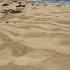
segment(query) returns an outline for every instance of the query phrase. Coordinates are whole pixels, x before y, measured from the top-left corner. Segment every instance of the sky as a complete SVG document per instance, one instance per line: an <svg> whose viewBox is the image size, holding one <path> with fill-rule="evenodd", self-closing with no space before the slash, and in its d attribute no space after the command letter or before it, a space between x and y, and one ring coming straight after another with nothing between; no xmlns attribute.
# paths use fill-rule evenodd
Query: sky
<svg viewBox="0 0 70 70"><path fill-rule="evenodd" d="M53 2L61 2L59 1L69 2L70 4L70 0L24 0L27 1L42 1ZM23 0L21 0L21 1L22 1Z"/></svg>
<svg viewBox="0 0 70 70"><path fill-rule="evenodd" d="M62 1L60 0L45 0L48 1ZM70 0L61 0L63 1L67 2L65 1L70 1Z"/></svg>
<svg viewBox="0 0 70 70"><path fill-rule="evenodd" d="M62 1L66 2L70 2L70 0L29 0L32 1L43 1L54 2L58 2Z"/></svg>

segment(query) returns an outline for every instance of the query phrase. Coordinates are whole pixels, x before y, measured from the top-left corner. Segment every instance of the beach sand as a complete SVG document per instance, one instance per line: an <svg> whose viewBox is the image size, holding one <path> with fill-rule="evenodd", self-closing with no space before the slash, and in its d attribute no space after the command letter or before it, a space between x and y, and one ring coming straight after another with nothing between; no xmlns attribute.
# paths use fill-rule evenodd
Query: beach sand
<svg viewBox="0 0 70 70"><path fill-rule="evenodd" d="M20 7L16 8L17 4L15 3L14 3L10 5L5 7L6 6L0 6L0 12L1 12L6 9L18 9L23 11L20 13L10 14L12 13L0 13L0 70L70 70L70 8L68 4L67 4L64 6L59 7L54 4L48 3L48 6L46 6L43 4L39 4L39 6L35 5L31 5L29 4L25 6L27 7ZM2 5L1 3L0 5Z"/></svg>

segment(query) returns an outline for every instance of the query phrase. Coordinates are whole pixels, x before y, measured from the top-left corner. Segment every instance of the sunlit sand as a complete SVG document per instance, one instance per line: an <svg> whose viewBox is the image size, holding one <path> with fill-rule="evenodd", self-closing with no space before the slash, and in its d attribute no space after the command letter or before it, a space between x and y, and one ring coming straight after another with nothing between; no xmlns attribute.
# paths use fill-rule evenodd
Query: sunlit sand
<svg viewBox="0 0 70 70"><path fill-rule="evenodd" d="M9 4L9 6L1 6L3 5L1 2L0 7L0 70L70 70L70 9L69 4L67 4L59 6L57 4L53 3L41 4L43 3L35 4L31 4L29 3L22 7L17 7L19 6L17 2L13 2L12 4ZM16 12L20 10L22 12Z"/></svg>

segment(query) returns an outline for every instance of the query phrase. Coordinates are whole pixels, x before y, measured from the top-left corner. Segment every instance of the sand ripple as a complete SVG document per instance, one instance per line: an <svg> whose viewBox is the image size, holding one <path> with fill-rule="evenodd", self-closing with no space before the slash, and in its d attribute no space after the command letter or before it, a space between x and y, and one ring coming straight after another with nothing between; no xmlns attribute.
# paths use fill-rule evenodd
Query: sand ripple
<svg viewBox="0 0 70 70"><path fill-rule="evenodd" d="M16 64L12 66L13 67L11 68L16 67L17 70L20 69L21 70L24 69L25 70L27 70L27 67L31 70L34 68L36 70L47 70L45 69L50 70L70 70L70 65L69 67L70 63L70 18L69 13L64 13L66 14L60 13L56 13L58 14L52 13L46 13L47 10L44 8L40 9L41 8L33 9L34 8L30 9L32 8L28 9L33 11L31 12L26 9L24 13L14 15L10 14L6 14L0 17L0 61L2 61L4 61L0 63L1 66L1 64L4 65L8 65L9 61L13 64ZM24 67L21 66L24 65ZM58 9L61 10L63 9ZM34 66L31 65L36 65ZM41 10L43 9L43 11ZM68 14L68 18L67 16ZM6 66L5 68L7 68ZM9 70L8 68L7 70ZM2 59L3 57L3 60ZM21 69L20 68L21 68L23 68Z"/></svg>

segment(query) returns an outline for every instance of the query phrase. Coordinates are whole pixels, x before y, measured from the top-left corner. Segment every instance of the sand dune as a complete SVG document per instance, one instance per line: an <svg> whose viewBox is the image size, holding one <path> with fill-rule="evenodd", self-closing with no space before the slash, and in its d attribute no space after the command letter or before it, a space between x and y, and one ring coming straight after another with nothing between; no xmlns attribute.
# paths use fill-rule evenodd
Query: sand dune
<svg viewBox="0 0 70 70"><path fill-rule="evenodd" d="M3 70L70 70L70 15L70 7L67 6L69 5L59 7L54 4L48 4L48 6L45 6L40 4L39 6L35 5L26 5L26 7L24 8L16 8L17 4L15 3L14 3L6 7L4 7L0 6L0 12L4 11L6 9L18 9L23 11L20 13L10 14L12 13L0 13L0 69Z"/></svg>

